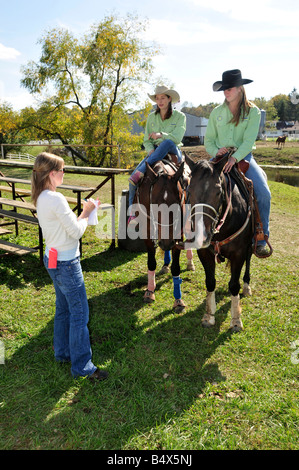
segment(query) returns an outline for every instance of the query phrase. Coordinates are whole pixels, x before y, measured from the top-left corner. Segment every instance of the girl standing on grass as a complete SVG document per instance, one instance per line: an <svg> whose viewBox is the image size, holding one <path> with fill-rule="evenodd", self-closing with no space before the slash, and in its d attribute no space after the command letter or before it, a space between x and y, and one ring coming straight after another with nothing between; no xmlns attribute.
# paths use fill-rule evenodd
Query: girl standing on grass
<svg viewBox="0 0 299 470"><path fill-rule="evenodd" d="M44 259L45 266L54 284L56 296L56 308L54 322L54 349L55 359L59 362L71 362L71 372L74 377L87 376L93 379L102 380L106 378L108 374L100 370L93 364L88 327L89 309L80 260L79 241L88 226L88 218L95 206L90 200L84 204L82 212L78 218L70 208L64 196L55 189L62 184L64 173L64 160L60 157L47 153L42 153L37 156L34 164L32 176L32 201L36 206L38 219L46 244ZM51 267L51 259L52 248L57 251L57 260L56 267Z"/></svg>

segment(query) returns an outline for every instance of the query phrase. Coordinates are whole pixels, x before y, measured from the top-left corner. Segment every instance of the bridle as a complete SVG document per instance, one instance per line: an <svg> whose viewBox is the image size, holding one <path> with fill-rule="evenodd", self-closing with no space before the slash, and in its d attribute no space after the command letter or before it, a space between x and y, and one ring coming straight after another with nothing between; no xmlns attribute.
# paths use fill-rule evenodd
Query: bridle
<svg viewBox="0 0 299 470"><path fill-rule="evenodd" d="M208 204L204 203L198 203L193 205L190 212L191 221L192 223L192 218L196 218L196 216L200 215L208 217L212 220L212 226L211 230L214 235L218 233L223 225L230 210L231 206L232 197L231 180L228 176L229 185L229 189L225 188L222 194L222 200L217 210L212 206ZM219 222L219 219L222 212L224 199L226 199L226 209L223 216ZM188 186L187 191L187 200L190 201L190 192ZM209 209L214 215L214 216L205 211L205 209ZM225 178L224 180L224 185L226 186Z"/></svg>
<svg viewBox="0 0 299 470"><path fill-rule="evenodd" d="M220 230L224 223L231 209L232 205L232 187L231 178L228 172L227 174L228 182L228 186L227 188L225 177L223 181L226 187L225 190L226 208L224 213L220 220L220 217L222 212L224 197L217 211L213 206L205 203L198 203L193 206L192 207L190 212L191 220L197 215L201 215L209 217L212 221L212 226L211 230L213 234L213 236L220 232ZM250 204L248 204L248 208L247 215L246 219L244 223L236 232L225 239L220 241L214 240L211 241L211 244L214 248L215 257L217 262L221 262L221 255L220 251L222 246L227 244L234 240L238 236L244 231L250 219L252 213ZM214 215L214 217L205 211L205 208L211 210ZM189 187L187 190L187 200L189 200L190 192L189 194ZM197 206L201 208L201 210L196 210Z"/></svg>

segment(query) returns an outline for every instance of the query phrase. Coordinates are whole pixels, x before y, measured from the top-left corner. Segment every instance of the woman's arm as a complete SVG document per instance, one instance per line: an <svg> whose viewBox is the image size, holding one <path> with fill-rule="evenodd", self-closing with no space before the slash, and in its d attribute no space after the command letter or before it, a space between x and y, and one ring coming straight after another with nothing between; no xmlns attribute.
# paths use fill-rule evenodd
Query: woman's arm
<svg viewBox="0 0 299 470"><path fill-rule="evenodd" d="M215 120L213 111L212 111L209 118L207 127L204 139L204 143L207 153L213 157L215 157L218 153L219 149L217 145L216 144L217 135L218 135L217 131L216 122ZM223 149L223 153L219 153L222 154L226 152Z"/></svg>
<svg viewBox="0 0 299 470"><path fill-rule="evenodd" d="M250 109L248 117L246 128L244 129L241 146L239 145L238 149L233 155L238 162L244 158L251 152L257 138L258 133L260 124L260 116L261 114L259 109L255 106ZM241 133L242 131L241 125L240 127Z"/></svg>

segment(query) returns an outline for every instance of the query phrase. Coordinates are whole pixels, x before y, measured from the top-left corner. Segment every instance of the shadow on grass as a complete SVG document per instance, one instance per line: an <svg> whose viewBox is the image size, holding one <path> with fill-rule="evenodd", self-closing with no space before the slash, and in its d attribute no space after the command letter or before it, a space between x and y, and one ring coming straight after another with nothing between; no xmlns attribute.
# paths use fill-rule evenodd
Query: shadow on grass
<svg viewBox="0 0 299 470"><path fill-rule="evenodd" d="M31 338L1 368L3 388L2 408L5 442L4 449L121 449L129 446L140 435L146 434L159 423L163 424L177 417L190 407L203 391L207 383L226 381L216 362L210 361L218 347L230 338L229 331L220 334L220 328L229 307L229 302L221 307L215 328L207 330L200 326L205 307L203 301L195 308L177 315L163 305L153 306L143 304L142 291L134 292L131 286L140 287L146 283L146 276L142 275L122 287L109 288L104 292L89 299L90 311L90 321L89 326L94 362L104 367L110 373L107 381L95 385L86 379L74 381L71 376L69 364L57 364L54 360L52 347L53 325L52 319L37 336ZM133 253L115 253L101 254L83 261L83 270L94 270L93 262L101 269L113 269L125 260L132 260ZM158 290L169 278L165 276L157 280ZM36 274L28 274L32 280L36 278ZM217 298L225 295L221 291Z"/></svg>
<svg viewBox="0 0 299 470"><path fill-rule="evenodd" d="M39 261L36 255L27 254L24 258L16 255L8 255L0 258L0 284L6 284L11 289L20 289L24 288L29 284L33 284L36 288L40 288L52 282L44 267L39 265Z"/></svg>

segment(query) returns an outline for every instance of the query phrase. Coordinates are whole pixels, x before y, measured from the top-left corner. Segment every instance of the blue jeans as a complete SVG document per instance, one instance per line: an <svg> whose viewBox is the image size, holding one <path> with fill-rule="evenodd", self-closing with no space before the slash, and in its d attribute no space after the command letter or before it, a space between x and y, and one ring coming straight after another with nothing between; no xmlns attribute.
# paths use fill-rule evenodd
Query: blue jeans
<svg viewBox="0 0 299 470"><path fill-rule="evenodd" d="M178 161L181 161L182 157L181 151L179 149L172 140L166 139L160 144L150 156L147 155L138 165L135 169L132 174L134 174L137 170L144 174L146 170L146 161L150 166L156 162L161 160L169 153L175 154L178 158ZM135 186L129 182L129 208L133 203L136 190L136 186Z"/></svg>
<svg viewBox="0 0 299 470"><path fill-rule="evenodd" d="M256 162L251 152L243 159L250 163L249 168L246 173L246 177L252 180L255 194L257 201L260 214L261 221L263 225L263 230L265 235L269 236L269 221L270 213L271 197L271 193L262 169ZM267 244L264 240L263 242L259 242L259 244Z"/></svg>
<svg viewBox="0 0 299 470"><path fill-rule="evenodd" d="M91 361L92 354L90 344L89 332L87 326L89 319L89 309L83 276L79 257L69 261L57 261L57 269L48 269L48 258L45 254L44 259L44 264L54 284L56 295L56 308L54 322L54 352L56 360L60 362L64 362L71 361L71 372L74 377L91 375L97 368Z"/></svg>

